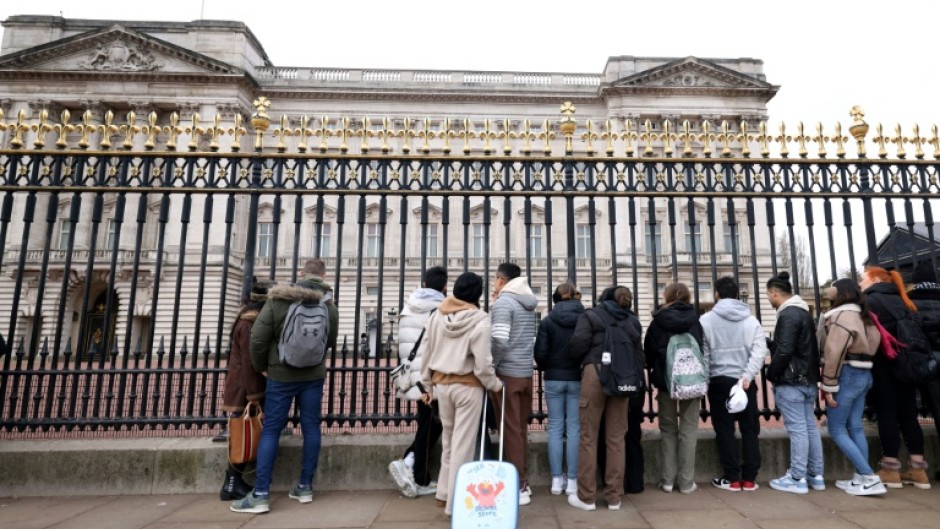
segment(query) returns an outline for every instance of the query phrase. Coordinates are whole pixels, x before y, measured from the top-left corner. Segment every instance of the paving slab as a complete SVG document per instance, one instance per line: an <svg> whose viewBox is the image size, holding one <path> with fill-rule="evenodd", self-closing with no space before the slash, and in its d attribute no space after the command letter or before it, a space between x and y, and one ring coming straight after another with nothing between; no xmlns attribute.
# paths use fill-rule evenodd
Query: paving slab
<svg viewBox="0 0 940 529"><path fill-rule="evenodd" d="M115 501L115 497L72 497L68 498L6 498L0 499L0 519L5 527L20 529L43 529L87 512L95 513L100 506Z"/></svg>
<svg viewBox="0 0 940 529"><path fill-rule="evenodd" d="M217 494L213 495L199 494L201 495L184 495L192 499L189 503L178 508L171 514L160 520L161 523L232 523L245 524L249 519L245 514L229 511L230 502L220 501Z"/></svg>
<svg viewBox="0 0 940 529"><path fill-rule="evenodd" d="M936 529L940 524L940 518L935 510L927 509L910 510L903 513L903 517L899 517L899 513L888 511L851 512L839 513L845 518L866 529L902 528L907 529Z"/></svg>
<svg viewBox="0 0 940 529"><path fill-rule="evenodd" d="M913 500L911 495L907 494L902 490L889 489L888 494L875 496L851 496L831 484L827 484L827 490L812 492L804 497L809 502L819 506L829 512L886 511L905 511L923 508L923 505ZM940 502L940 496L930 491L917 491L926 493L919 496L933 498L933 502Z"/></svg>
<svg viewBox="0 0 940 529"><path fill-rule="evenodd" d="M101 529L141 529L172 514L178 509L183 507L194 501L193 497L182 495L155 495L153 496L138 496L127 498L120 497L87 511L50 526L50 529L86 529L90 528Z"/></svg>
<svg viewBox="0 0 940 529"><path fill-rule="evenodd" d="M331 491L316 493L313 502L304 505L288 498L285 492L273 492L270 513L262 515L254 515L253 519L242 527L246 529L338 529L371 527L391 496L393 491L380 491L339 492Z"/></svg>
<svg viewBox="0 0 940 529"><path fill-rule="evenodd" d="M756 520L780 518L812 518L824 516L829 514L827 510L812 502L807 501L809 495L803 496L774 490L764 483L758 490L750 492L730 492L711 487L707 492L722 501L747 518Z"/></svg>
<svg viewBox="0 0 940 529"><path fill-rule="evenodd" d="M822 518L814 518L812 521L812 529L859 529L858 525L837 515L832 515ZM790 518L788 519L780 518L755 521L761 529L793 529L797 527L806 527L806 518Z"/></svg>
<svg viewBox="0 0 940 529"><path fill-rule="evenodd" d="M749 519L740 513L732 510L708 510L704 511L650 511L642 514L653 529L673 529L686 527L698 529L758 529L754 520Z"/></svg>

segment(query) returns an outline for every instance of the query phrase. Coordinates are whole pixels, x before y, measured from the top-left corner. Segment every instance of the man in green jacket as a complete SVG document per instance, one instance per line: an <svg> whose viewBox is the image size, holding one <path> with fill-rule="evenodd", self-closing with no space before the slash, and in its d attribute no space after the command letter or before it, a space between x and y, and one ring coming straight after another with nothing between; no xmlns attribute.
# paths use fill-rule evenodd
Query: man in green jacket
<svg viewBox="0 0 940 529"><path fill-rule="evenodd" d="M303 437L302 466L299 481L289 492L289 497L305 504L313 500L312 481L316 470L321 441L320 425L323 390L326 369L323 363L310 367L298 368L282 364L279 359L278 344L290 306L296 301L321 302L328 293L332 298L332 288L324 282L325 266L322 260L314 259L307 262L304 268L304 278L295 285L278 286L270 290L267 300L252 328L250 352L253 368L267 377L264 406L265 419L258 450L256 483L254 490L241 500L232 503L231 510L236 512L261 513L269 511L269 489L281 432L286 425L292 402L297 398ZM327 298L329 328L327 348L336 347L338 312L332 300Z"/></svg>

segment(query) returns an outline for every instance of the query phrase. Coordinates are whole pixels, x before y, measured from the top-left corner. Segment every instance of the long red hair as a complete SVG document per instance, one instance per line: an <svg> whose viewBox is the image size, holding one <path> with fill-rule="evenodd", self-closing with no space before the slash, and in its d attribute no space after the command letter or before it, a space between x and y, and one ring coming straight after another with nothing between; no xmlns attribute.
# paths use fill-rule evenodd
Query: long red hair
<svg viewBox="0 0 940 529"><path fill-rule="evenodd" d="M897 271L892 270L890 272L883 268L875 266L869 266L864 269L864 273L868 274L870 278L883 282L889 282L895 284L898 290L900 296L906 307L912 312L917 312L917 307L908 296L902 277Z"/></svg>

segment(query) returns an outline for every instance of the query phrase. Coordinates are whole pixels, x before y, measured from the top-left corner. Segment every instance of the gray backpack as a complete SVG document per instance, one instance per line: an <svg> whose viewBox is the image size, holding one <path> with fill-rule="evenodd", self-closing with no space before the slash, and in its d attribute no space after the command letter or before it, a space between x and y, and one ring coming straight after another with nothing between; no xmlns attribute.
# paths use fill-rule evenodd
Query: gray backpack
<svg viewBox="0 0 940 529"><path fill-rule="evenodd" d="M296 368L308 368L321 364L326 352L330 328L329 313L326 303L332 299L331 294L327 291L319 301L299 301L292 303L287 313L278 344L278 353L279 361L284 365Z"/></svg>

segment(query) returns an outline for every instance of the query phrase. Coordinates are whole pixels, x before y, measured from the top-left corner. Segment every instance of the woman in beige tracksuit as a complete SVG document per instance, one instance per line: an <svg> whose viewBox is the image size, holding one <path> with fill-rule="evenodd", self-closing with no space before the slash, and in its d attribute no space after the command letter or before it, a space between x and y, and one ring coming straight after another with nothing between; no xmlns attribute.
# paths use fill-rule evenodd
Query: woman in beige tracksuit
<svg viewBox="0 0 940 529"><path fill-rule="evenodd" d="M424 386L429 390L431 397L438 400L439 412L443 428L441 465L436 496L439 505L445 502L445 512L450 516L453 506L453 486L459 466L473 460L485 391L501 392L503 384L496 376L490 348L491 328L489 315L479 308L479 300L483 291L483 280L475 273L465 272L454 282L453 295L447 297L428 321L426 328L426 342L421 373Z"/></svg>

